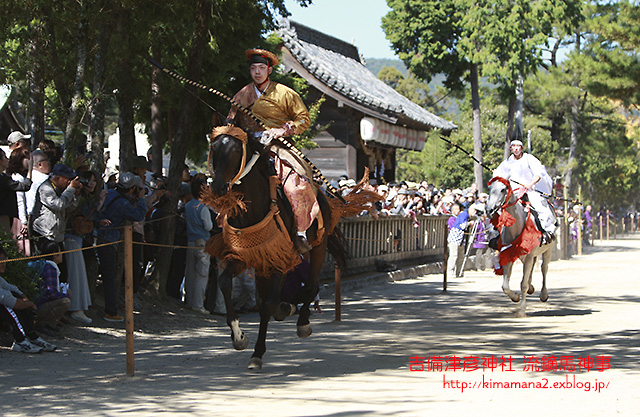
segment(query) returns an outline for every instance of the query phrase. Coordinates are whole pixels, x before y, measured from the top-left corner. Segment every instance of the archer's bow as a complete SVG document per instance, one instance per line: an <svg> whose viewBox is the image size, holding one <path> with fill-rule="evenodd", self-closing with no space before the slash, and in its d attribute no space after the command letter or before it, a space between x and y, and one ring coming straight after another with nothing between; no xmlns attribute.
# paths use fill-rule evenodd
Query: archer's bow
<svg viewBox="0 0 640 417"><path fill-rule="evenodd" d="M264 122L257 117L253 112L240 104L227 95L215 89L182 76L151 59L148 59L149 63L157 67L169 76L185 83L207 91L216 95L222 98L238 108L243 113L249 117L265 130L268 129ZM280 143L288 148L292 152L305 161L311 168L314 174L319 177L326 186L332 195L340 199L343 203L347 204L347 203L336 188L332 186L319 169L309 160L307 156L290 143L282 138L276 138Z"/></svg>

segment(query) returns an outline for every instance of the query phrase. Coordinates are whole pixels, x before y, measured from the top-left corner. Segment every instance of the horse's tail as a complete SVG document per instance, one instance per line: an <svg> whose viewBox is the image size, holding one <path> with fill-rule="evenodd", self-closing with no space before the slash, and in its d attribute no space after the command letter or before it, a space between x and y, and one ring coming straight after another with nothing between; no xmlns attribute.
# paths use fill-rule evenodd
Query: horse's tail
<svg viewBox="0 0 640 417"><path fill-rule="evenodd" d="M336 227L333 231L328 237L327 244L327 248L328 252L332 255L338 267L342 269L346 267L348 255L344 245L344 236L340 228Z"/></svg>

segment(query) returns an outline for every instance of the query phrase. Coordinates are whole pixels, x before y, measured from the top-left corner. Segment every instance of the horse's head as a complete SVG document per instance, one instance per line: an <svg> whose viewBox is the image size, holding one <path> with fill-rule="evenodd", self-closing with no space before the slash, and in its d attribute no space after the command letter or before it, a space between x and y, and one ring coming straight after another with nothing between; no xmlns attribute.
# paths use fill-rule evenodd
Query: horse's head
<svg viewBox="0 0 640 417"><path fill-rule="evenodd" d="M213 129L210 138L210 143L208 159L208 168L213 179L211 190L214 195L221 196L226 194L230 187L231 183L235 182L245 166L247 157L247 134L239 128L231 126L221 126Z"/></svg>
<svg viewBox="0 0 640 417"><path fill-rule="evenodd" d="M492 218L494 214L508 202L513 194L509 181L501 177L495 177L489 181L489 196L486 205L486 212L488 217Z"/></svg>

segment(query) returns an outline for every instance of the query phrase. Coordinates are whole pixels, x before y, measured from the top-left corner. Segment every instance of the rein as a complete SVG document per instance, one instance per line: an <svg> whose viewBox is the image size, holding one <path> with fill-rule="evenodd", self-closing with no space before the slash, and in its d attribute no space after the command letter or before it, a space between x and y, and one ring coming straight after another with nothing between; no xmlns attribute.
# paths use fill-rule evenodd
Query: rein
<svg viewBox="0 0 640 417"><path fill-rule="evenodd" d="M507 188L507 193L505 198L500 207L492 217L490 222L495 226L497 230L501 230L502 226L509 227L516 222L515 218L505 209L514 205L520 200L516 198L511 204L509 201L513 195L513 191L510 185L509 181L501 177L495 177L488 182L489 187L493 182L497 181L503 183Z"/></svg>
<svg viewBox="0 0 640 417"><path fill-rule="evenodd" d="M519 199L516 198L514 202L512 203L508 203L510 199L513 194L513 191L510 185L510 182L504 178L500 177L493 177L488 183L489 187L493 182L497 181L503 183L507 188L507 194L499 209L503 210L517 203Z"/></svg>

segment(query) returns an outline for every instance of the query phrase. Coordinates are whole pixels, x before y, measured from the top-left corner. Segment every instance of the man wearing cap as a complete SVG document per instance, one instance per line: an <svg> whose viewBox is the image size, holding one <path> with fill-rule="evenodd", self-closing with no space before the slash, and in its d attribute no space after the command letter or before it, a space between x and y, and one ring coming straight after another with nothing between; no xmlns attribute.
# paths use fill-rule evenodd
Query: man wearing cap
<svg viewBox="0 0 640 417"><path fill-rule="evenodd" d="M8 143L10 151L12 151L18 148L22 147L26 149L31 150L31 135L24 134L18 131L13 131L7 138Z"/></svg>
<svg viewBox="0 0 640 417"><path fill-rule="evenodd" d="M280 64L277 56L271 52L261 49L251 49L244 52L249 61L249 70L253 82L242 88L233 98L237 102L244 107L249 109L267 128L266 132L252 120L239 111L237 107L233 106L228 115L228 120L236 120L236 124L246 130L253 133L255 137L262 137L262 142L268 144L271 140L284 137L289 137L303 133L310 125L310 115L300 96L292 89L282 84L269 80L274 66ZM277 156L274 156L276 170L280 179L283 180L283 189L291 204L294 214L298 234L297 245L301 252L308 252L311 248L306 236L306 231L313 223L319 212L319 206L316 200L313 188L302 172L298 172Z"/></svg>
<svg viewBox="0 0 640 417"><path fill-rule="evenodd" d="M147 208L153 207L167 191L164 187L157 187L151 190L145 186L153 181L153 174L149 171L150 165L145 156L136 156L133 161L133 168L132 172L138 176L144 186L145 193L144 197ZM138 305L137 295L144 278L148 259L145 258L145 246L138 244L134 244L133 251L133 290L135 295L134 304ZM132 222L133 230L132 236L133 242L141 243L145 241L145 224L144 219L141 221Z"/></svg>
<svg viewBox="0 0 640 417"><path fill-rule="evenodd" d="M41 249L46 240L61 244L64 239L64 234L67 221L67 215L76 209L79 203L79 194L82 186L74 170L64 164L58 164L51 170L51 176L41 184L37 191L30 226L33 235L37 238L35 243L37 248Z"/></svg>
<svg viewBox="0 0 640 417"><path fill-rule="evenodd" d="M98 244L107 244L119 241L122 237L122 227L126 221L141 221L145 216L147 208L144 198L144 188L142 180L132 172L124 172L120 174L115 188L109 190L98 217L100 225L95 232ZM116 275L118 260L118 252L116 244L97 247L97 251L100 262L100 273L102 277L105 302L105 309L104 320L111 322L123 322L123 317L118 314L117 305L117 288Z"/></svg>
<svg viewBox="0 0 640 417"><path fill-rule="evenodd" d="M516 139L511 141L510 148L512 154L507 160L503 161L493 173L494 178L498 176L512 181L512 187L520 198L526 194L532 207L537 213L542 227L543 239L545 243L551 242L555 237L554 233L556 228L556 218L548 202L541 193L546 193L548 196L551 192L551 181L544 167L536 157L530 154L523 152L523 145L521 141Z"/></svg>

